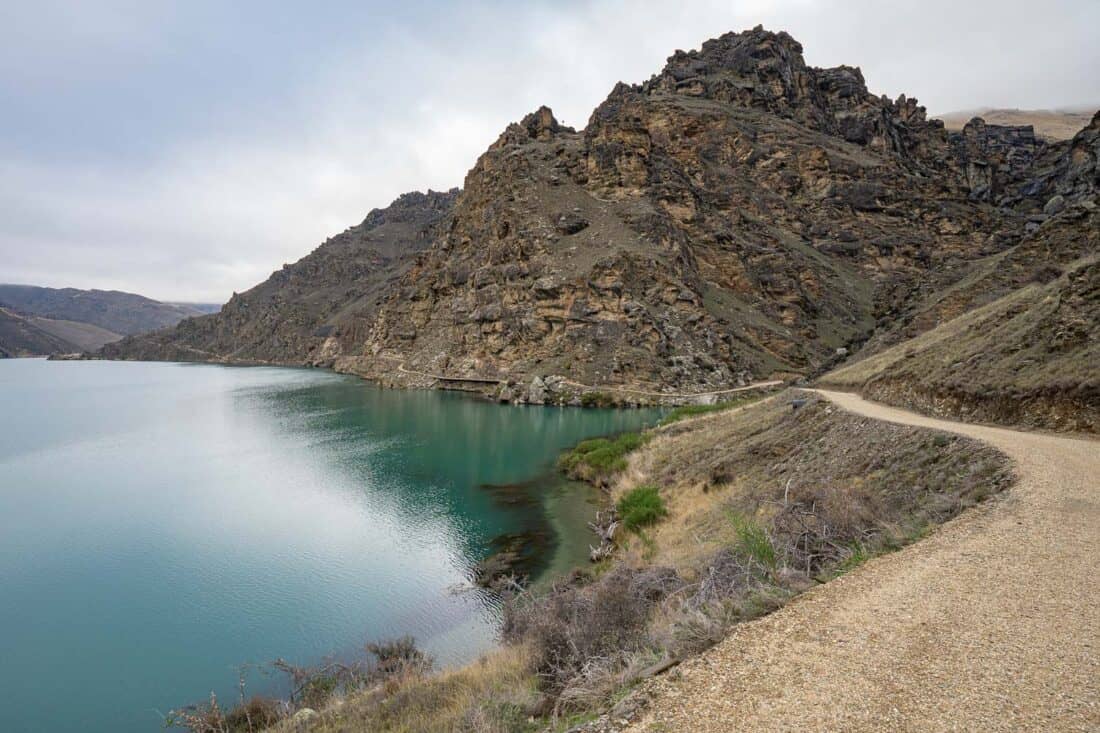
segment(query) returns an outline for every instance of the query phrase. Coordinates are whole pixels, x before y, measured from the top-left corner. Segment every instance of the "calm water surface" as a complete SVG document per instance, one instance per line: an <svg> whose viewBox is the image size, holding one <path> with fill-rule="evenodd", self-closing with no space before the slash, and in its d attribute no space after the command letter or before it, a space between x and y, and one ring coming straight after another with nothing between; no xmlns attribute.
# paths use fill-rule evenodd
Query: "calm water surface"
<svg viewBox="0 0 1100 733"><path fill-rule="evenodd" d="M304 663L350 652L370 640L410 633L444 664L469 659L493 644L497 617L492 599L469 588L470 570L502 533L535 532L551 538L539 553L540 569L567 566L588 550L582 524L592 514L588 490L556 479L552 462L562 449L586 437L629 429L654 421L656 413L500 406L446 393L382 391L350 377L308 370L141 363L0 360L0 732L50 731L121 732L158 730L162 712L217 691L221 700L234 700L238 665L282 658Z"/></svg>

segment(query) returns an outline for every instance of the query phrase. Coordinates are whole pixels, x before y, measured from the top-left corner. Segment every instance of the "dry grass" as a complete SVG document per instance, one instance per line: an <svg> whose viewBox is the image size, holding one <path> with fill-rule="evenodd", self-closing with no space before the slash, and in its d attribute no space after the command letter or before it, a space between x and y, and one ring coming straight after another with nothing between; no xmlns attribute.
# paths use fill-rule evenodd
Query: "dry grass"
<svg viewBox="0 0 1100 733"><path fill-rule="evenodd" d="M650 530L651 544L630 541L627 554L633 561L669 565L689 577L715 550L744 543L747 521L762 526L779 545L779 559L790 567L796 558L802 572L812 575L828 564L842 562L861 545L902 543L920 528L940 522L1005 483L1007 473L1002 456L984 446L952 436L879 423L848 415L811 396L803 407L793 411L789 401L799 393L786 391L774 400L718 418L687 422L654 438L644 449L632 455L628 468L614 487L618 495L642 483L660 485L669 516ZM812 548L804 543L811 536L821 536L824 547ZM812 516L794 517L792 513L799 507L812 507Z"/></svg>
<svg viewBox="0 0 1100 733"><path fill-rule="evenodd" d="M684 421L661 431L631 455L613 490L621 501L657 487L667 514L641 532L616 535L622 550L608 568L563 581L545 593L524 595L507 605L506 637L528 643L541 688L555 701L554 712L561 715L606 704L615 692L649 674L661 661L691 655L719 641L732 625L773 610L804 589L851 569L872 555L900 547L1008 483L1010 474L1005 457L979 443L943 433L885 424L847 414L806 393L787 392L748 409ZM789 402L795 397L806 402L794 411Z"/></svg>
<svg viewBox="0 0 1100 733"><path fill-rule="evenodd" d="M527 647L520 645L503 647L464 667L435 674L411 674L394 679L379 687L330 704L308 726L309 731L320 733L362 731L402 733L436 733L443 731L478 733L506 733L537 729L528 719L539 712L540 697L536 689L536 680L531 671ZM288 719L272 730L282 733L291 733L298 730Z"/></svg>

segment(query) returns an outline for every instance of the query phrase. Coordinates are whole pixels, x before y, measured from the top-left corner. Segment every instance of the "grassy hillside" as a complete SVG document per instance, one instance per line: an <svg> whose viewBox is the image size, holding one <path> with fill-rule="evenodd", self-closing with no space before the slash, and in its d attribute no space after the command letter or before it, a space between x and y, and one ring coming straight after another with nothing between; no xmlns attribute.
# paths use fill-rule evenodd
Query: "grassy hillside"
<svg viewBox="0 0 1100 733"><path fill-rule="evenodd" d="M74 321L46 318L38 316L28 316L27 320L42 330L72 345L68 352L82 352L98 349L106 344L121 340L122 335L91 324Z"/></svg>
<svg viewBox="0 0 1100 733"><path fill-rule="evenodd" d="M42 329L26 318L5 308L0 308L0 358L7 358L70 352L77 350L73 344Z"/></svg>
<svg viewBox="0 0 1100 733"><path fill-rule="evenodd" d="M1068 266L1065 273L1045 284L1035 282L978 309L963 314L908 341L834 371L820 379L822 384L856 390L868 397L937 414L1073 431L1100 432L1100 281L1100 258L1093 254Z"/></svg>

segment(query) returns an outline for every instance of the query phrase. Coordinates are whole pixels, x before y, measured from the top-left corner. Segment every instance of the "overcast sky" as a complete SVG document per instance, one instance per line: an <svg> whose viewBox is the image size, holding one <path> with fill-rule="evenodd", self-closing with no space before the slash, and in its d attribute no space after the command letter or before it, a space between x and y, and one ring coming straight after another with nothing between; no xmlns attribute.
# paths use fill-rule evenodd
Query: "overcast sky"
<svg viewBox="0 0 1100 733"><path fill-rule="evenodd" d="M757 25L793 33L813 66L859 65L873 93L914 95L934 113L989 106L1041 108L1100 103L1100 0L878 1L765 0L684 2L482 2L474 3L274 2L116 0L0 0L0 282L124 289L167 300L223 301L235 290L244 290L405 191L457 187L476 158L508 123L545 103L566 123L580 128L617 81L640 82L657 72L674 49L696 48L708 37Z"/></svg>

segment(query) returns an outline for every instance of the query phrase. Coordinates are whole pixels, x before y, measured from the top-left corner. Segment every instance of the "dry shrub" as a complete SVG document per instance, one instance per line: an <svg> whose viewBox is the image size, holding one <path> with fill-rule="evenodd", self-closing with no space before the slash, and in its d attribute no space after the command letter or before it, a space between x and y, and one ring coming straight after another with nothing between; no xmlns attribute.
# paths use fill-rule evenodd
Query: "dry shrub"
<svg viewBox="0 0 1100 733"><path fill-rule="evenodd" d="M240 703L224 712L213 693L209 703L189 706L168 712L164 727L178 727L194 733L252 733L264 730L274 725L291 711L303 708L321 708L335 698L342 698L368 688L399 684L398 680L421 676L431 670L432 660L417 649L414 638L406 636L394 640L368 644L365 649L369 657L345 663L330 660L315 666L298 666L280 659L260 668L285 674L292 686L288 700L283 701L257 696L245 699L244 667L240 679Z"/></svg>
<svg viewBox="0 0 1100 733"><path fill-rule="evenodd" d="M664 599L685 585L674 569L658 567L640 570L619 566L590 582L581 584L576 581L559 583L546 592L521 594L505 603L504 634L507 641L528 643L541 688L559 699L559 711L564 705L574 709L579 698L587 699L605 693L604 686L631 655L649 647L647 628L653 609Z"/></svg>
<svg viewBox="0 0 1100 733"><path fill-rule="evenodd" d="M227 730L232 731L259 731L264 730L278 722L285 708L280 701L271 698L259 696L253 696L243 704L239 705L231 710L226 716Z"/></svg>
<svg viewBox="0 0 1100 733"><path fill-rule="evenodd" d="M780 509L772 521L772 535L780 547L786 564L810 575L816 574L825 567L842 560L851 553L852 548L864 544L881 528L885 515L875 498L863 487L851 484L836 484L829 486L815 486L808 490L795 492L793 499Z"/></svg>
<svg viewBox="0 0 1100 733"><path fill-rule="evenodd" d="M687 600L686 607L696 611L712 607L746 591L761 587L763 583L763 568L759 567L751 558L735 552L730 548L721 548L711 559L700 574L700 580L696 586L695 591Z"/></svg>
<svg viewBox="0 0 1100 733"><path fill-rule="evenodd" d="M169 713L165 721L165 727L179 727L194 733L258 733L276 724L285 714L286 706L280 701L256 695L225 712L218 703L215 695L211 694L210 703L190 706Z"/></svg>

